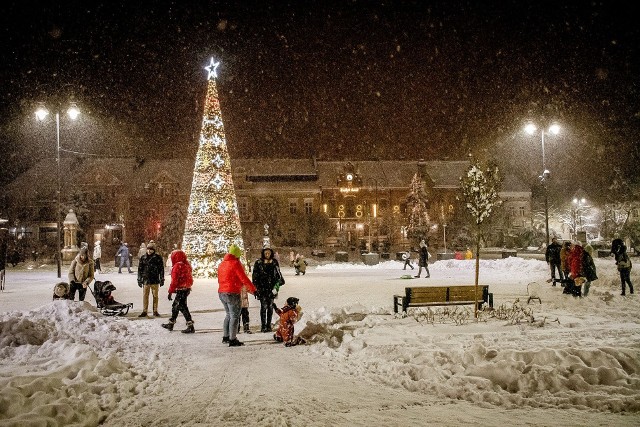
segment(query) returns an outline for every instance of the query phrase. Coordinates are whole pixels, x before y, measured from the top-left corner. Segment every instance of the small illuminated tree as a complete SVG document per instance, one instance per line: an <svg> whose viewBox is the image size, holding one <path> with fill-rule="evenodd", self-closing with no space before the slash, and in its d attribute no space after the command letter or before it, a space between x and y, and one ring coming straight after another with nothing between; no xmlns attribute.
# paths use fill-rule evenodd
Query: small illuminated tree
<svg viewBox="0 0 640 427"><path fill-rule="evenodd" d="M417 173L414 175L410 184L410 191L406 198L409 224L408 229L409 235L414 238L419 239L423 238L426 239L429 229L430 220L428 212L429 202L429 196L425 188L424 182Z"/></svg>
<svg viewBox="0 0 640 427"><path fill-rule="evenodd" d="M228 250L229 244L236 243L245 252L236 197L232 179L230 157L228 153L216 83L218 63L212 57L210 65L204 68L208 71L208 84L198 150L195 161L192 184L182 247L192 265L194 277L207 278L216 277L218 266ZM247 264L243 258L242 263Z"/></svg>
<svg viewBox="0 0 640 427"><path fill-rule="evenodd" d="M501 183L498 172L497 166L492 166L482 167L478 161L474 161L467 170L465 175L460 178L462 190L462 198L468 211L472 217L476 227L476 253L475 276L475 299L478 300L479 262L479 256L483 222L490 217L495 207L500 206L502 202L499 198L498 194ZM475 306L475 315L477 319L477 303Z"/></svg>

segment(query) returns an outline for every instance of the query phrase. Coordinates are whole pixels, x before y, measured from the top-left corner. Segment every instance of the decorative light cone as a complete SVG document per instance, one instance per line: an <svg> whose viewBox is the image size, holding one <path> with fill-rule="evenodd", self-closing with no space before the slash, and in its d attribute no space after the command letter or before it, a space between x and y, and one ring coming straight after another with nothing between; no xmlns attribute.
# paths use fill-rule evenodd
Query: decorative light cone
<svg viewBox="0 0 640 427"><path fill-rule="evenodd" d="M230 157L228 153L216 83L218 64L212 58L210 65L204 68L209 72L206 98L198 149L195 161L192 184L182 247L192 265L194 277L205 278L216 277L218 266L227 252L229 246L234 243L244 251L241 226L231 171ZM241 259L243 266L246 260Z"/></svg>

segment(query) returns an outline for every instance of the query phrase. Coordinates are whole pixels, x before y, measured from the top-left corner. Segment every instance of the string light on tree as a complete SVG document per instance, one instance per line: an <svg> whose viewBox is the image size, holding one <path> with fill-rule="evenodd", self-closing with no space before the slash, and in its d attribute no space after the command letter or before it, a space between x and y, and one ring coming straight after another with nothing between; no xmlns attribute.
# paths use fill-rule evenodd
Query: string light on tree
<svg viewBox="0 0 640 427"><path fill-rule="evenodd" d="M208 84L198 150L195 161L189 206L182 246L192 264L194 277L209 278L216 276L218 266L227 252L229 245L234 243L242 249L244 248L235 192L232 180L230 158L228 153L216 83L218 63L212 58L210 64L205 68L208 72Z"/></svg>

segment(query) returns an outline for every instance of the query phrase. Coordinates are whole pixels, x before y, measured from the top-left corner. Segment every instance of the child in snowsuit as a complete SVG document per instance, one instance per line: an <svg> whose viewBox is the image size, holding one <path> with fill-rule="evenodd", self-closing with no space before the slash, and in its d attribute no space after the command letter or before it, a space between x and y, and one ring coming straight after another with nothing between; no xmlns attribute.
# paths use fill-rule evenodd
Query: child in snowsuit
<svg viewBox="0 0 640 427"><path fill-rule="evenodd" d="M302 316L302 312L301 308L298 304L299 299L294 297L287 298L287 304L280 309L279 309L274 302L273 308L280 318L280 323L278 329L274 335L274 339L279 342L284 342L287 347L293 346L305 342L302 338L294 336L294 325Z"/></svg>
<svg viewBox="0 0 640 427"><path fill-rule="evenodd" d="M181 331L183 333L194 333L195 331L192 318L187 305L187 298L190 293L193 284L192 269L190 264L187 259L186 254L181 250L175 250L169 255L172 263L171 276L171 283L168 292L168 300L172 301L172 294L175 293L176 295L172 305L172 314L168 323L161 325L165 328L172 331L177 319L178 313L182 312L187 323L187 328Z"/></svg>

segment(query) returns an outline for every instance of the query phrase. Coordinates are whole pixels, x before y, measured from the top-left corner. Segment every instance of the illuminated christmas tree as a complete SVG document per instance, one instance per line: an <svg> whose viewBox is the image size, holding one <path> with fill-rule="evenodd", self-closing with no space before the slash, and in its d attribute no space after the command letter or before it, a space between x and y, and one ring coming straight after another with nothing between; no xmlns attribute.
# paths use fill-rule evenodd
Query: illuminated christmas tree
<svg viewBox="0 0 640 427"><path fill-rule="evenodd" d="M232 178L230 159L227 148L216 83L218 62L211 59L210 65L204 68L208 71L208 84L198 151L196 157L186 223L182 247L192 264L194 277L207 278L216 277L217 267L226 253L230 244L235 243L244 251L240 220Z"/></svg>

